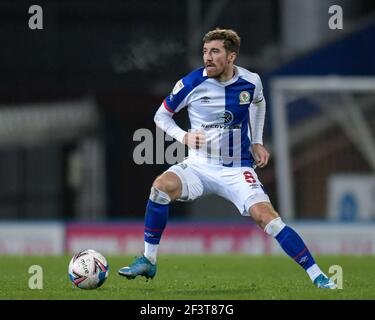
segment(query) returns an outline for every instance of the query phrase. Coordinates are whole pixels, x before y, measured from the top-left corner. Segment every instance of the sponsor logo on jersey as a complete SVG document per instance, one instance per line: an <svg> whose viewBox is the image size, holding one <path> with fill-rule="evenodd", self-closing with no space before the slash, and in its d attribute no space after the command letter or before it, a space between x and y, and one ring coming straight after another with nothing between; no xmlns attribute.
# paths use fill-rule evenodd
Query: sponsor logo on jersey
<svg viewBox="0 0 375 320"><path fill-rule="evenodd" d="M183 84L182 80L179 80L175 85L172 91L172 94L175 95L181 90L184 88L184 84Z"/></svg>
<svg viewBox="0 0 375 320"><path fill-rule="evenodd" d="M241 129L242 127L242 123L231 125L234 119L234 116L232 112L228 110L224 111L226 112L220 113L217 117L217 123L209 124L202 124L201 127L205 129L214 129L212 128L221 129Z"/></svg>
<svg viewBox="0 0 375 320"><path fill-rule="evenodd" d="M248 91L242 91L239 95L239 104L241 105L245 104L249 104L250 102L250 95Z"/></svg>
<svg viewBox="0 0 375 320"><path fill-rule="evenodd" d="M226 129L231 130L236 129L240 129L242 128L242 124L229 125L219 124L203 124L200 126L204 129L214 129L212 128L219 129Z"/></svg>
<svg viewBox="0 0 375 320"><path fill-rule="evenodd" d="M234 118L233 113L227 110L224 113L219 116L219 122L224 124L228 125L232 122Z"/></svg>

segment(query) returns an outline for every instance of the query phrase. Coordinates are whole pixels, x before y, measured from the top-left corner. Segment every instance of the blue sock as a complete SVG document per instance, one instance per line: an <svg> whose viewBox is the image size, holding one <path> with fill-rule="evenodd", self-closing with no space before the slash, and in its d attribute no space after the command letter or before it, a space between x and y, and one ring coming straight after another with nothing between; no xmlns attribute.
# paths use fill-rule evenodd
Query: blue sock
<svg viewBox="0 0 375 320"><path fill-rule="evenodd" d="M151 244L159 244L161 236L165 228L167 222L169 210L169 204L159 204L150 200L148 200L146 208L145 222L144 231L144 241L145 241Z"/></svg>
<svg viewBox="0 0 375 320"><path fill-rule="evenodd" d="M307 247L301 238L292 228L286 226L277 234L276 239L285 252L293 259L302 267L306 270L310 267L315 264L314 258L309 251Z"/></svg>

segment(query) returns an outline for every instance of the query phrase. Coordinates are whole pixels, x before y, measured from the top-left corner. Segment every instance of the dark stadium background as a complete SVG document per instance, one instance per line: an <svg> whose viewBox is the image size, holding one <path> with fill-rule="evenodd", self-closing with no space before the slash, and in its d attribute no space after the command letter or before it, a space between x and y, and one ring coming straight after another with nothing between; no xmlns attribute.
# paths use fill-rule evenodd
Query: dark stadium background
<svg viewBox="0 0 375 320"><path fill-rule="evenodd" d="M71 136L51 131L42 138L30 142L22 136L22 127L13 128L20 139L3 137L0 148L0 219L9 220L70 220L79 219L88 220L142 218L151 183L168 165L136 165L133 160L133 151L138 142L133 142L133 133L140 128L148 128L154 131L153 114L178 79L200 65L200 39L208 29L201 30L195 23L201 17L207 17L215 6L221 8L215 20L206 23L209 30L217 26L236 29L243 39L238 64L259 73L263 79L266 97L269 101L269 80L275 75L311 74L374 75L375 2L371 1L326 1L324 5L341 4L344 8L344 31L329 31L313 46L283 52L285 37L283 26L283 16L288 8L283 1L272 0L240 1L190 1L190 7L187 1L81 1L18 1L2 0L0 4L0 110L59 101L64 102L88 98L94 101L100 117L97 126ZM106 204L98 215L86 213L77 204L80 189L69 182L69 159L79 146L80 141L88 137L96 139L104 146L105 172L103 195ZM224 217L239 219L239 215L233 206L214 197L195 204L174 204L172 216L177 218ZM301 196L308 198L298 204L297 218L324 219L324 196L314 200L309 194L323 194L319 185L305 187ZM274 161L259 174L276 206L278 202L275 184ZM369 168L361 156L347 150L346 154L352 167L335 162L343 171L368 172ZM43 30L30 30L27 23L30 16L28 9L33 3L43 7ZM271 100L268 107L265 135L265 143L272 144ZM309 116L309 112L290 114L292 123ZM187 113L177 115L178 122L187 129ZM303 175L318 176L315 168L301 168ZM321 22L326 25L329 17L325 9ZM340 47L344 40L345 50Z"/></svg>

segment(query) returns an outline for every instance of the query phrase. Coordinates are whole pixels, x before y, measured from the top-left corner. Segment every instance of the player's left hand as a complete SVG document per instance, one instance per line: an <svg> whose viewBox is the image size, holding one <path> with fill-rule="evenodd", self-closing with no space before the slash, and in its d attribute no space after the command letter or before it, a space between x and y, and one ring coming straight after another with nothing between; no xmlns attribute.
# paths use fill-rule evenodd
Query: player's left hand
<svg viewBox="0 0 375 320"><path fill-rule="evenodd" d="M265 167L268 163L270 156L270 154L264 146L260 144L253 144L252 147L252 152L255 159L255 162L256 166L261 168Z"/></svg>

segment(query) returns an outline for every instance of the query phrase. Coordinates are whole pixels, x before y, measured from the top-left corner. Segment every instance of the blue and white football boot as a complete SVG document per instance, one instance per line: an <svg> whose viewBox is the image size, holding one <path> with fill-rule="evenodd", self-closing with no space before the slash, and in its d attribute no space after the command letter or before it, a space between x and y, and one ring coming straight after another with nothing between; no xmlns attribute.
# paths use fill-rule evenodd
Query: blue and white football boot
<svg viewBox="0 0 375 320"><path fill-rule="evenodd" d="M137 276L143 276L147 279L151 278L151 279L155 277L156 271L156 264L152 264L146 257L142 256L137 258L136 258L134 262L129 266L124 267L118 270L119 275L126 277L128 279L133 279Z"/></svg>
<svg viewBox="0 0 375 320"><path fill-rule="evenodd" d="M330 289L337 289L337 285L329 278L323 274L321 274L314 280L314 284L319 288Z"/></svg>

